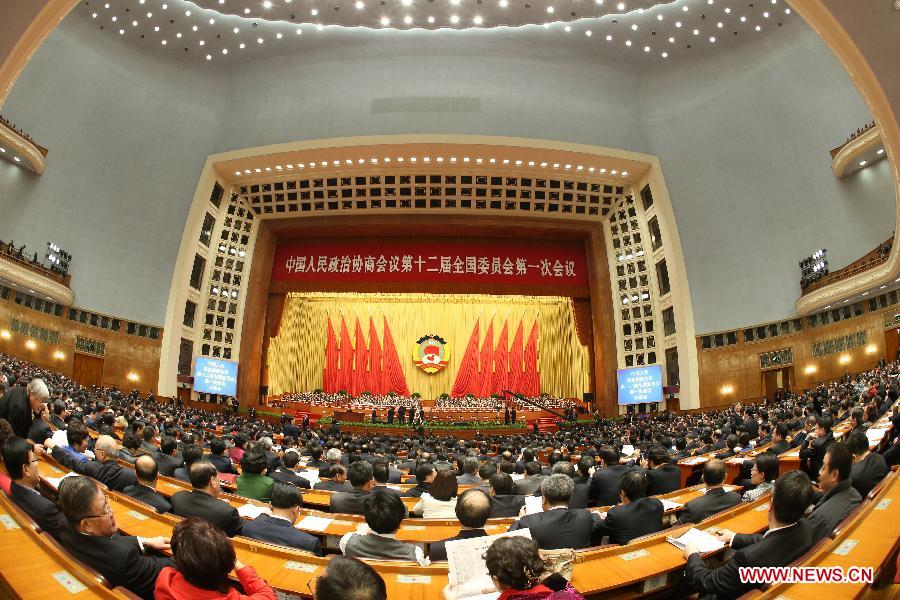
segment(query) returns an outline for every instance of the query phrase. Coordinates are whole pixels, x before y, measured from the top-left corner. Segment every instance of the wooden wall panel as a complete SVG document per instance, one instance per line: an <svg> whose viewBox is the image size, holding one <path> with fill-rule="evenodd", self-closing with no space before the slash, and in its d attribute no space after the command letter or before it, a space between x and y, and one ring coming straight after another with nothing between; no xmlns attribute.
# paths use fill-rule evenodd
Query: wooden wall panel
<svg viewBox="0 0 900 600"><path fill-rule="evenodd" d="M886 356L886 344L882 312L896 312L896 308L885 311L871 313L866 311L862 316L810 329L806 328L801 332L756 342L747 343L743 341L743 332L738 332L738 344L717 349L701 350L699 336L696 341L698 350L701 407L708 408L739 401L760 399L764 394L763 375L759 365L759 354L786 348L793 349L794 387L801 390L814 387L820 382L833 380L849 372L859 372L873 368L883 356L891 360L894 356ZM868 346L816 358L812 356L812 343L849 335L863 330L867 331ZM732 386L733 390L730 394L722 391L727 386ZM840 363L841 356L847 356L848 362ZM804 318L804 328L808 324Z"/></svg>
<svg viewBox="0 0 900 600"><path fill-rule="evenodd" d="M104 359L100 357L76 352L73 356L73 371L72 378L82 385L87 386L101 385L104 365Z"/></svg>
<svg viewBox="0 0 900 600"><path fill-rule="evenodd" d="M9 300L0 300L0 330L9 331L13 319L60 332L59 344L50 344L36 340L33 351L25 346L28 337L13 333L7 340L0 337L0 352L21 358L44 367L58 371L69 377L73 377L76 336L81 336L106 343L103 360L102 385L114 386L122 390L138 389L143 393L156 391L160 357L161 338L156 340L127 334L124 328L118 332L79 323L68 319L65 312L59 317L30 309L14 303L11 295ZM128 373L136 373L139 381L128 380ZM65 356L61 359L54 357L58 350Z"/></svg>

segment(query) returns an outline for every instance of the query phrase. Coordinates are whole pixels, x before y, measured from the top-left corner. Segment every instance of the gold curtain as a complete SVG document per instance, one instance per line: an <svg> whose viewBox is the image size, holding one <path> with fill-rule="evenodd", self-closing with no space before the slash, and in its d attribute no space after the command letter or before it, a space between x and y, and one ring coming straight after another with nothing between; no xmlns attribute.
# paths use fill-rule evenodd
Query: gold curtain
<svg viewBox="0 0 900 600"><path fill-rule="evenodd" d="M538 367L541 377L541 391L558 396L579 398L591 389L589 350L579 342L570 298L546 297L470 295L322 293L294 293L287 295L279 335L271 340L267 357L270 395L296 391L307 391L322 388L328 318L330 317L339 343L341 315L345 318L352 340L357 316L361 322L367 346L369 316L373 316L379 340L383 341L383 316L387 319L410 392L418 392L428 400L451 390L464 352L476 321L480 321L479 349L492 319L494 323L492 343L496 348L504 322L508 321L508 344L511 345L520 321L524 321L523 346L535 321L540 323L538 342ZM427 334L439 335L450 345L449 366L431 376L419 370L413 362L414 341Z"/></svg>

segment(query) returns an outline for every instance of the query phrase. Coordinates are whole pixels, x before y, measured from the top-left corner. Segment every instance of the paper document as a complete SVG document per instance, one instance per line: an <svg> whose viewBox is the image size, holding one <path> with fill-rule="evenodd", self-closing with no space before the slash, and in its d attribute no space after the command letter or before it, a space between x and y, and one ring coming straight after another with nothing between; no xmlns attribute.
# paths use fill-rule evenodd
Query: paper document
<svg viewBox="0 0 900 600"><path fill-rule="evenodd" d="M449 541L446 544L449 567L448 572L448 581L456 590L457 598L476 599L480 600L496 598L500 595L496 591L483 558L484 554L494 541L502 537L517 536L531 538L530 530L524 529L495 535Z"/></svg>
<svg viewBox="0 0 900 600"><path fill-rule="evenodd" d="M311 486L313 486L320 482L318 475L318 471L311 471L303 471L298 473L299 476L309 481Z"/></svg>
<svg viewBox="0 0 900 600"><path fill-rule="evenodd" d="M333 519L314 516L305 516L295 527L299 529L314 531L324 531L333 521Z"/></svg>
<svg viewBox="0 0 900 600"><path fill-rule="evenodd" d="M69 472L57 478L44 477L45 481L53 487L53 488L58 490L60 484L63 479L70 477L77 476L77 473L73 472Z"/></svg>
<svg viewBox="0 0 900 600"><path fill-rule="evenodd" d="M664 511L677 510L681 509L684 505L680 503L665 499L659 498L663 505Z"/></svg>
<svg viewBox="0 0 900 600"><path fill-rule="evenodd" d="M717 539L713 535L695 528L691 528L678 538L666 537L667 541L680 549L682 549L689 544L693 544L698 550L702 554L716 551L724 548L725 544Z"/></svg>
<svg viewBox="0 0 900 600"><path fill-rule="evenodd" d="M870 446L878 445L880 443L887 431L887 429L875 428L871 428L866 431L866 436L869 440Z"/></svg>
<svg viewBox="0 0 900 600"><path fill-rule="evenodd" d="M542 503L543 499L542 496L525 496L525 508L526 510L525 514L528 515L543 512Z"/></svg>
<svg viewBox="0 0 900 600"><path fill-rule="evenodd" d="M634 447L631 445L623 445L622 448L622 455L626 456L630 456L635 453L634 452Z"/></svg>
<svg viewBox="0 0 900 600"><path fill-rule="evenodd" d="M248 503L240 506L237 510L240 517L251 519L255 519L262 514L270 514L269 508Z"/></svg>

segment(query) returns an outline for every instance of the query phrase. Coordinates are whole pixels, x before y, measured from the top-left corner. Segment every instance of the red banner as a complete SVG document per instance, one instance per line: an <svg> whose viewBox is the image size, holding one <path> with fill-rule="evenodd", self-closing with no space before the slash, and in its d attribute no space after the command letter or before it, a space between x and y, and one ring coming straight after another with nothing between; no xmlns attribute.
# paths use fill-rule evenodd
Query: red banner
<svg viewBox="0 0 900 600"><path fill-rule="evenodd" d="M272 281L356 282L424 282L588 285L586 259L583 244L579 242L561 242L530 239L500 240L490 243L482 241L438 238L410 241L394 238L373 240L328 238L311 241L288 241L278 244L272 274Z"/></svg>

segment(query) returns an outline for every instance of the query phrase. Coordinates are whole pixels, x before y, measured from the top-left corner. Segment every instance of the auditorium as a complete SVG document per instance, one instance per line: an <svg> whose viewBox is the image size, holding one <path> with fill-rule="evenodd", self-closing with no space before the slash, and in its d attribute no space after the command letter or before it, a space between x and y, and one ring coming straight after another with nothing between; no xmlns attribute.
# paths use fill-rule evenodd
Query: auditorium
<svg viewBox="0 0 900 600"><path fill-rule="evenodd" d="M5 0L0 8L0 545L0 598L303 600L900 599L900 249L893 246L900 208L900 1L877 0Z"/></svg>

